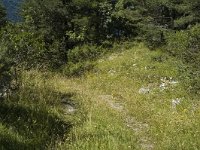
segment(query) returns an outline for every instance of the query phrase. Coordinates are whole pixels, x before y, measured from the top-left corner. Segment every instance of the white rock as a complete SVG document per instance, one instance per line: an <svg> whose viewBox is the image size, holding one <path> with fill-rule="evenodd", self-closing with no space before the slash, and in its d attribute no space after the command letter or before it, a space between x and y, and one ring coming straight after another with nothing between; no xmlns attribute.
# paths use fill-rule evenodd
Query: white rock
<svg viewBox="0 0 200 150"><path fill-rule="evenodd" d="M138 65L136 64L131 65L134 67Z"/></svg>
<svg viewBox="0 0 200 150"><path fill-rule="evenodd" d="M167 84L165 83L161 83L159 87L162 91L163 90L167 89Z"/></svg>
<svg viewBox="0 0 200 150"><path fill-rule="evenodd" d="M176 109L177 105L179 105L181 103L181 99L179 98L175 98L177 99L172 99L172 108L175 109Z"/></svg>
<svg viewBox="0 0 200 150"><path fill-rule="evenodd" d="M170 81L169 84L174 85L178 84L178 81Z"/></svg>
<svg viewBox="0 0 200 150"><path fill-rule="evenodd" d="M76 110L72 105L68 104L65 106L68 112L70 113L74 113Z"/></svg>
<svg viewBox="0 0 200 150"><path fill-rule="evenodd" d="M140 88L139 90L139 94L146 94L150 93L150 89L148 88Z"/></svg>

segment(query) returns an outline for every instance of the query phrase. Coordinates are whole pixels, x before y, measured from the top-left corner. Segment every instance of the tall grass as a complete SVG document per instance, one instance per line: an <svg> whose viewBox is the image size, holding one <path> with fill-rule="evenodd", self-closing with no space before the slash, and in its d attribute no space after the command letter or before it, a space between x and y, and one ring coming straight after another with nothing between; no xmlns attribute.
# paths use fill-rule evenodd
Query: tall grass
<svg viewBox="0 0 200 150"><path fill-rule="evenodd" d="M41 73L37 73L37 71L27 72L24 71L21 80L22 85L21 85L19 90L7 99L0 103L0 121L1 125L0 129L1 133L0 140L1 149L47 149L50 147L54 147L57 141L62 141L69 132L72 126L72 119L70 116L64 115L64 109L61 104L62 99L63 97L68 100L70 99L69 95L57 91L50 85L46 79L46 75Z"/></svg>

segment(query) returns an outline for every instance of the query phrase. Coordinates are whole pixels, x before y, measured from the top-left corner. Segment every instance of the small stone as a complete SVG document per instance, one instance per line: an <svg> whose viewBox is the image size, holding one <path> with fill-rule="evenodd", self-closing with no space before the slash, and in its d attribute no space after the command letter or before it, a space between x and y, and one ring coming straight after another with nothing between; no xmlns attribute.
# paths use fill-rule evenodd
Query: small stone
<svg viewBox="0 0 200 150"><path fill-rule="evenodd" d="M72 113L73 113L77 110L71 105L67 104L68 105L65 105L67 112Z"/></svg>
<svg viewBox="0 0 200 150"><path fill-rule="evenodd" d="M172 99L172 108L175 109L177 108L175 107L181 103L181 99L177 98L176 99Z"/></svg>
<svg viewBox="0 0 200 150"><path fill-rule="evenodd" d="M148 88L140 88L139 90L139 94L146 94L150 93L150 89Z"/></svg>
<svg viewBox="0 0 200 150"><path fill-rule="evenodd" d="M165 83L161 83L159 87L160 87L161 90L163 90L167 89L167 84Z"/></svg>
<svg viewBox="0 0 200 150"><path fill-rule="evenodd" d="M131 65L134 67L138 65L136 64Z"/></svg>
<svg viewBox="0 0 200 150"><path fill-rule="evenodd" d="M170 81L169 84L174 85L178 84L178 81Z"/></svg>

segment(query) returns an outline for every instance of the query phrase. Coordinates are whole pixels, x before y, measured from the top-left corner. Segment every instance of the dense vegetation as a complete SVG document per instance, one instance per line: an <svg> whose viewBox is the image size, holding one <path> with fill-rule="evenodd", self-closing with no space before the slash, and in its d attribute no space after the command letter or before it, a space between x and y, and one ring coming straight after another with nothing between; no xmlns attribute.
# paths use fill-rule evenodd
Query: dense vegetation
<svg viewBox="0 0 200 150"><path fill-rule="evenodd" d="M46 79L60 80L56 74L61 74L66 77L80 77L90 72L98 75L97 60L104 57L108 54L130 49L138 43L143 43L148 47L149 51L144 50L143 52L153 56L149 58L163 65L165 69L169 68L173 70L175 66L169 67L172 62L176 62L177 66L175 74L170 74L182 81L181 88L188 93L185 97L189 97L194 99L200 95L200 0L112 0L108 1L104 0L25 0L20 7L20 14L23 21L14 23L6 19L6 12L3 6L0 6L0 112L0 149L7 149L28 149L32 148L41 149L53 147L56 145L61 145L65 138L69 143L64 146L73 146L73 137L67 140L68 132L74 126L79 125L86 120L89 107L84 106L90 102L88 101L84 103L80 101L71 101L75 98L80 99L72 93L67 90L57 89L57 84ZM66 115L63 107L63 103L72 105L77 105L81 111L74 116L70 114ZM165 145L160 141L159 149L177 149L178 147L172 147ZM159 136L153 139L164 138L156 128L151 128L152 132L156 132ZM189 120L192 120L194 124L191 128L200 127L197 121L189 116ZM198 143L190 144L187 149L198 149ZM156 79L148 80L142 75L141 80L148 82L157 82ZM150 119L149 124L158 124L158 120ZM151 61L140 60L145 62L154 64L152 69L158 65ZM191 134L196 135L198 138L200 134L191 129ZM161 76L167 76L168 73L157 73ZM134 79L140 79L135 71ZM188 135L186 139L190 138L195 141L195 138ZM172 136L173 134L166 133L166 136ZM137 56L141 57L146 56L139 54ZM127 56L128 63L131 58ZM141 120L147 117L141 116ZM133 139L130 135L127 138ZM127 76L131 72L126 72ZM74 140L80 140L75 137Z"/></svg>

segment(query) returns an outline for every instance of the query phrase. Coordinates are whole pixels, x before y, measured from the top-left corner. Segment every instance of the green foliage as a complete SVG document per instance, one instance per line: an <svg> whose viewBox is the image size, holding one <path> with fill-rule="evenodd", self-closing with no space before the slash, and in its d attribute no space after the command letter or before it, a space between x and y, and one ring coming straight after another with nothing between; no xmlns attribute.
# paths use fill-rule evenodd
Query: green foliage
<svg viewBox="0 0 200 150"><path fill-rule="evenodd" d="M188 38L189 40L189 35L188 31L177 31L176 33L174 32L168 33L167 36L167 43L169 52L173 54L174 55L182 56L183 54L186 50L189 44Z"/></svg>
<svg viewBox="0 0 200 150"><path fill-rule="evenodd" d="M16 79L17 77L16 72L14 68L14 64L13 63L9 61L4 58L3 60L2 55L0 55L0 95L1 93L0 98L0 100L6 98L7 96L7 95L11 89L15 89L17 85L16 86L17 79ZM15 81L15 85L12 85L12 81Z"/></svg>
<svg viewBox="0 0 200 150"><path fill-rule="evenodd" d="M39 30L46 33L46 38L50 40L56 39L60 39L64 38L66 42L70 43L66 47L71 48L75 45L81 44L85 42L94 43L98 44L103 42L105 40L110 40L110 39L137 35L137 24L140 20L141 16L138 11L134 6L136 2L126 1L112 2L107 2L103 0L99 1L96 0L92 1L82 1L84 0L66 2L61 0L49 1L45 0L41 2L37 0L30 0L25 3L22 13L26 21L28 21L29 25L35 26Z"/></svg>
<svg viewBox="0 0 200 150"><path fill-rule="evenodd" d="M76 47L68 52L68 61L71 62L75 63L78 62L82 62L88 60L93 60L99 57L104 54L106 50L100 47L91 45L82 45L84 46Z"/></svg>
<svg viewBox="0 0 200 150"><path fill-rule="evenodd" d="M200 5L199 0L140 0L120 0L116 1L96 0L73 0L69 1L63 0L26 0L23 4L21 13L24 18L24 22L14 24L6 22L5 15L5 11L0 5L0 95L4 94L5 90L10 90L16 77L16 69L23 70L22 68L29 70L36 68L50 70L61 70L65 75L72 76L82 75L92 70L96 64L100 69L95 73L90 81L84 85L97 90L92 92L88 89L77 89L78 86L72 81L69 82L74 84L77 91L90 91L84 95L89 95L94 99L97 98L99 103L99 91L110 94L112 98L117 93L121 100L125 101L130 107L130 116L134 109L133 118L139 112L145 112L140 114L136 117L146 122L148 116L150 125L150 132L155 133L152 137L157 141L159 146L169 149L178 148L174 141L180 140L185 142L190 138L195 141L194 136L189 135L185 136L183 132L189 130L190 125L184 126L184 119L179 119L183 126L180 131L173 113L168 116L171 111L169 104L176 87L170 90L162 91L163 101L161 102L159 90L160 80L164 76L170 78L177 77L177 72L179 71L180 76L188 90L192 91L199 94L200 88L200 71L199 67L200 63L200 10ZM20 147L22 149L48 149L48 145L54 147L56 140L62 140L71 127L71 122L61 115L64 111L61 102L63 98L63 91L66 92L66 80L61 80L49 81L50 77L44 76L44 78L34 80L39 76L31 74L24 82L24 76L20 76L21 82L18 90L0 103L0 149L12 149ZM81 137L70 137L72 144L76 138L81 146L85 144L86 148L88 143L81 140L94 138L93 145L96 148L94 144L99 142L99 137L102 133L106 135L102 142L108 142L109 148L114 149L106 138L112 139L112 145L119 146L115 140L120 141L134 139L127 128L124 131L124 119L118 126L117 121L114 129L102 131L108 123L119 120L109 116L103 125L99 124L104 118L98 118L102 108L98 110L95 103L94 108L87 108L92 115L84 120L88 120L85 129L81 133ZM125 49L133 48L134 42L130 42L123 43L124 40L129 41L137 36L141 37L152 50L166 44L168 52L185 63L184 65L176 66L176 61L172 61L166 56L156 51L150 54L149 50L141 46L126 52ZM148 98L142 97L136 92L132 92L143 86L143 84L156 87ZM96 60L109 52L118 51L122 52L111 56L107 62L105 58L98 62ZM187 121L193 120L196 124L196 118L188 116L184 112ZM123 118L129 112L124 110L124 113L119 112L119 118ZM91 133L85 134L85 130L91 132L99 130L97 135L93 136ZM186 95L179 88L176 96ZM194 125L191 125L192 129L188 134L195 135ZM93 130L92 128L92 119L97 119ZM166 138L174 139L171 146L166 139ZM191 147L191 142L187 145L178 141L181 146L186 146ZM161 114L165 114L164 119L157 117ZM182 116L182 112L178 110L177 115ZM128 145L118 142L122 145L122 149ZM186 140L179 137L179 132ZM134 143L129 143L132 147L131 148L135 147ZM155 85L148 84L156 81ZM118 129L122 130L124 134L121 134ZM97 84L90 84L97 80ZM161 126L159 118L163 121ZM97 75L102 75L101 80ZM64 87L60 87L62 81ZM114 44L119 40L119 44ZM116 111L111 114L115 115ZM56 87L52 86L56 83ZM61 89L61 93L57 92ZM175 128L175 132L171 130ZM94 93L98 95L91 95ZM154 106L148 107L153 104ZM106 107L103 108L107 111Z"/></svg>
<svg viewBox="0 0 200 150"><path fill-rule="evenodd" d="M6 93L4 92L8 92L11 81L12 81L13 65L11 58L7 58L5 52L6 54L5 49L2 48L2 46L1 44L0 51L0 95L1 93L0 100ZM0 5L0 29L4 26L6 25L6 15L5 10L1 4Z"/></svg>
<svg viewBox="0 0 200 150"><path fill-rule="evenodd" d="M42 57L43 51L45 51L45 45L41 37L38 36L34 33L29 32L23 28L19 26L20 27L10 25L8 26L2 30L1 35L1 48L4 49L7 56L8 57L12 58L12 61L20 66L31 67L36 66L40 64L40 62L36 61L38 59Z"/></svg>
<svg viewBox="0 0 200 150"><path fill-rule="evenodd" d="M81 75L90 70L93 69L94 65L93 61L105 54L107 50L106 48L98 47L100 46L88 45L82 45L84 46L76 47L68 52L67 57L68 55L68 61L67 66L66 64L64 71L63 69L64 74L71 75Z"/></svg>
<svg viewBox="0 0 200 150"><path fill-rule="evenodd" d="M175 33L169 33L167 37L167 42L168 50L173 54L178 56L182 58L185 62L190 63L194 65L198 62L200 42L199 43L200 38L199 33L200 35L200 25L197 25L186 31L178 31Z"/></svg>
<svg viewBox="0 0 200 150"><path fill-rule="evenodd" d="M2 29L0 37L1 37L1 48L6 58L10 59L15 64L19 67L24 68L30 69L31 68L48 68L57 67L63 64L62 63L64 55L61 51L60 44L61 43L59 43L55 41L50 45L47 43L45 41L44 35L34 30L30 30L25 24L17 25L8 25L4 28Z"/></svg>
<svg viewBox="0 0 200 150"><path fill-rule="evenodd" d="M165 40L164 33L166 32L161 28L153 25L149 25L146 29L145 34L144 32L144 37L146 44L150 49L154 49L164 44Z"/></svg>
<svg viewBox="0 0 200 150"><path fill-rule="evenodd" d="M200 78L199 78L200 52L200 29L200 25L198 24L196 25L190 29L185 31L177 31L176 33L172 33L168 34L167 39L167 50L172 54L183 60L186 64L190 66L190 67L183 71L187 71L188 73L184 78L188 79L189 78L190 85L190 89L193 91L194 91L198 92L200 88L199 84Z"/></svg>

